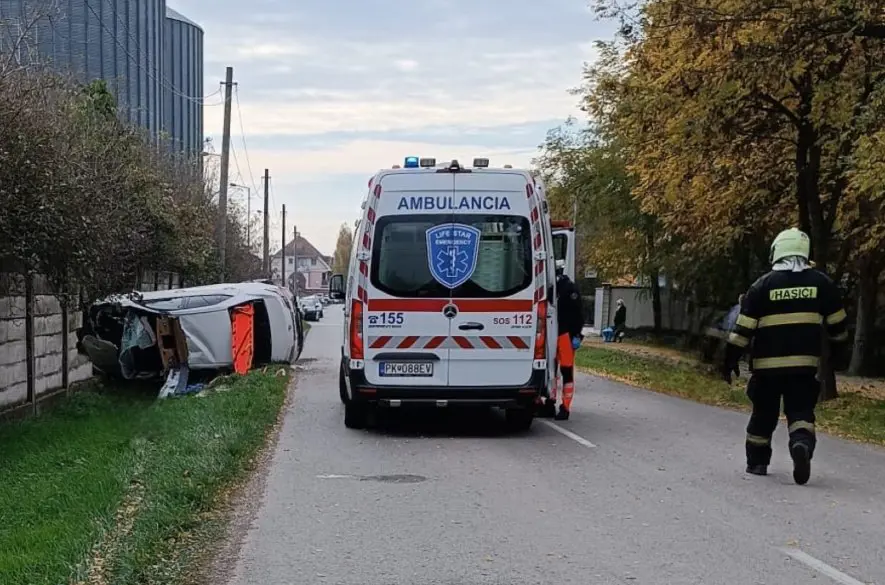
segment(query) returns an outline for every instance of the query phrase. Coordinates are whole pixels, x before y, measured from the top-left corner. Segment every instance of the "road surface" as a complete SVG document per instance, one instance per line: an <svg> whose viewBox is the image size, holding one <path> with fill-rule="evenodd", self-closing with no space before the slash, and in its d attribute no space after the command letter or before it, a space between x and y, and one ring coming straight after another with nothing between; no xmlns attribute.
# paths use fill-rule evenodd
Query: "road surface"
<svg viewBox="0 0 885 585"><path fill-rule="evenodd" d="M778 429L771 475L762 479L744 474L743 438L746 415L704 406L584 375L578 376L576 401L570 422L537 422L528 435L507 436L497 412L455 420L441 413L400 417L379 430L346 430L336 385L342 310L332 306L308 334L298 385L267 472L264 494L244 539L230 579L231 585L438 585L521 584L782 585L885 583L885 451L821 436L809 485L793 485L783 426Z"/></svg>

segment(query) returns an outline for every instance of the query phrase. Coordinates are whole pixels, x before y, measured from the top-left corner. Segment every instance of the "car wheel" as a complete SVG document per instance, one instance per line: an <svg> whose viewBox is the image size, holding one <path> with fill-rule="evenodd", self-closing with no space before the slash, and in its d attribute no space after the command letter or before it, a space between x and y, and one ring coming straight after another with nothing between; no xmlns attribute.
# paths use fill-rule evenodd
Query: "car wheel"
<svg viewBox="0 0 885 585"><path fill-rule="evenodd" d="M344 422L346 427L350 429L363 429L367 427L368 411L368 406L364 403L352 401L348 401L345 405L345 418Z"/></svg>
<svg viewBox="0 0 885 585"><path fill-rule="evenodd" d="M534 413L532 408L514 408L506 410L505 415L505 420L508 431L513 432L524 432L529 430L532 425L534 418Z"/></svg>
<svg viewBox="0 0 885 585"><path fill-rule="evenodd" d="M345 370L343 362L339 370L339 393L341 401L344 405L348 404L349 400L347 393L346 377Z"/></svg>

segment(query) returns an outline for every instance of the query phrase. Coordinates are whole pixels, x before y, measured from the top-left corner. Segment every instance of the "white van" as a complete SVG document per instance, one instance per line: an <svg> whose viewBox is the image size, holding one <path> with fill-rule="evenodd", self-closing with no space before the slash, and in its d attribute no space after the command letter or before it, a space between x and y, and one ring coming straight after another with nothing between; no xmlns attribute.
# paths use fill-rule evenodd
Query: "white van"
<svg viewBox="0 0 885 585"><path fill-rule="evenodd" d="M456 403L504 407L509 426L515 430L528 429L533 421L535 398L546 395L555 374L556 331L554 248L567 263L566 271L574 279L575 239L573 230L552 228L542 185L528 171L509 168L488 168L488 159L474 159L472 168L464 168L456 161L438 167L434 159L407 158L405 167L379 171L371 180L355 236L348 274L331 276L329 296L346 301L340 377L341 398L345 405L345 426L364 428L369 410L379 405L393 407L422 403L443 407Z"/></svg>

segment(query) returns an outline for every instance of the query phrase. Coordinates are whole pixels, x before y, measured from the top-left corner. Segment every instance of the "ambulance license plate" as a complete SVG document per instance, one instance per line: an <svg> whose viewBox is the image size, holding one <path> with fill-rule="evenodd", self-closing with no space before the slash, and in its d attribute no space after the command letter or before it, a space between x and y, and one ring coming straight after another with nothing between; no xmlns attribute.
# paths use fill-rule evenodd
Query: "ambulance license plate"
<svg viewBox="0 0 885 585"><path fill-rule="evenodd" d="M383 362L379 364L379 374L383 377L433 377L433 362Z"/></svg>

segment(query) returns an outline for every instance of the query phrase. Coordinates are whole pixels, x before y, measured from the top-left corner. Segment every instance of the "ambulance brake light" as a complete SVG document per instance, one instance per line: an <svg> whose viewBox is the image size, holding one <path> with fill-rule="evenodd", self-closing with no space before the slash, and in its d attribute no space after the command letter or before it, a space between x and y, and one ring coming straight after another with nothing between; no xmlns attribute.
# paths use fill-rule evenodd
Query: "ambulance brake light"
<svg viewBox="0 0 885 585"><path fill-rule="evenodd" d="M404 164L404 168L419 168L419 157L410 156L405 158Z"/></svg>

